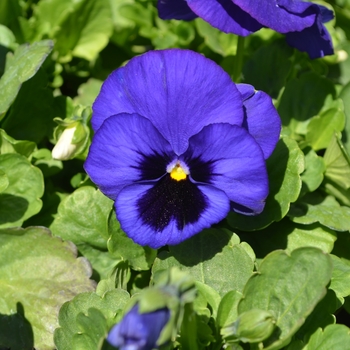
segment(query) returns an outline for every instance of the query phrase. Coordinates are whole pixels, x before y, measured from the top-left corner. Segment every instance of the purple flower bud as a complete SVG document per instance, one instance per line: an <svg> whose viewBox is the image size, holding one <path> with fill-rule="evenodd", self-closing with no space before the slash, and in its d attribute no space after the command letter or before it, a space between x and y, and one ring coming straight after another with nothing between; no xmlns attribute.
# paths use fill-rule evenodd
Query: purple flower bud
<svg viewBox="0 0 350 350"><path fill-rule="evenodd" d="M157 347L157 341L162 330L170 318L170 312L166 307L149 313L139 313L139 306L136 304L124 317L121 322L114 326L108 335L107 339L110 344L122 350L151 350Z"/></svg>

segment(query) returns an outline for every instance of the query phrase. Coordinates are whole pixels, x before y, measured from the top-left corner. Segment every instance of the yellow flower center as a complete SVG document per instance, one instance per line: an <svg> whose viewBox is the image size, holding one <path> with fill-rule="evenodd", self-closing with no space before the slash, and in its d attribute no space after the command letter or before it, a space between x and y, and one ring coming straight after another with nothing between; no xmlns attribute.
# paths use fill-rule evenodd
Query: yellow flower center
<svg viewBox="0 0 350 350"><path fill-rule="evenodd" d="M187 177L187 175L184 170L181 166L181 165L177 163L171 171L170 174L171 178L177 181L181 181L186 179Z"/></svg>

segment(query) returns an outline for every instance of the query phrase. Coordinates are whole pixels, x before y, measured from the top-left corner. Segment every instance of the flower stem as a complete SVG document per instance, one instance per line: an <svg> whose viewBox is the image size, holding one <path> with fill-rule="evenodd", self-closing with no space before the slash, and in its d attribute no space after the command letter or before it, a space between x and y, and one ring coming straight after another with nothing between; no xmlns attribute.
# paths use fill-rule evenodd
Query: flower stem
<svg viewBox="0 0 350 350"><path fill-rule="evenodd" d="M237 47L236 56L235 56L233 69L232 78L235 83L239 83L241 79L242 73L243 62L244 50L244 43L245 37L241 36L238 36Z"/></svg>

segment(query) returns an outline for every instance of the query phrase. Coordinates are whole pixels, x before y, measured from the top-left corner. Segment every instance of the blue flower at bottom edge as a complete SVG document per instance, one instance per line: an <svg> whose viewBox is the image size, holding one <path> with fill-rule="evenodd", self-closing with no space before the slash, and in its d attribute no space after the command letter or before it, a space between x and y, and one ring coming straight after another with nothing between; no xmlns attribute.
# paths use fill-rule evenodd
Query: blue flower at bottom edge
<svg viewBox="0 0 350 350"><path fill-rule="evenodd" d="M273 151L279 138L281 122L269 96L261 91L255 91L251 85L233 83L228 74L217 64L197 53L188 50L171 49L162 51L152 51L131 59L127 65L114 71L103 84L101 91L93 105L92 125L95 132L85 165L86 172L103 193L115 201L116 214L123 230L137 243L155 248L177 244L224 219L230 210L247 215L255 215L262 212L269 187L265 161Z"/></svg>
<svg viewBox="0 0 350 350"><path fill-rule="evenodd" d="M114 326L108 335L107 339L110 344L122 350L151 350L157 347L157 341L162 330L170 318L170 312L166 307L152 312L139 314L138 305L135 305L124 317L121 322Z"/></svg>
<svg viewBox="0 0 350 350"><path fill-rule="evenodd" d="M199 16L214 27L226 33L233 33L242 36L246 36L255 32L264 27L270 28L278 32L286 35L286 39L289 45L309 54L312 59L333 54L333 47L331 37L323 23L330 21L334 16L332 11L323 6L308 1L294 0L175 0L158 0L158 9L160 18L165 19L172 19L191 20Z"/></svg>

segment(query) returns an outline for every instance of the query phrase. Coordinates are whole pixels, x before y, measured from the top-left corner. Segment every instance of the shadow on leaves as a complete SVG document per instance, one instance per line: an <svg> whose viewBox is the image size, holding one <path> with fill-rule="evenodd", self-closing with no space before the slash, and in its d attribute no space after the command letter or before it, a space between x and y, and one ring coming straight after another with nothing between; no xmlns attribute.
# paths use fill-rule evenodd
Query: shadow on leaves
<svg viewBox="0 0 350 350"><path fill-rule="evenodd" d="M6 193L0 193L0 206L1 210L0 215L0 224L14 223L22 218L28 209L29 203L25 198L10 194Z"/></svg>
<svg viewBox="0 0 350 350"><path fill-rule="evenodd" d="M34 350L34 340L33 331L31 325L27 319L25 318L23 306L19 301L17 304L17 311L15 314L7 315L0 314L0 350Z"/></svg>
<svg viewBox="0 0 350 350"><path fill-rule="evenodd" d="M198 234L180 244L175 246L170 246L170 252L182 265L187 266L193 266L205 261L213 258L216 254L221 252L225 246L229 243L232 233L223 229L212 227L212 228L204 230Z"/></svg>

